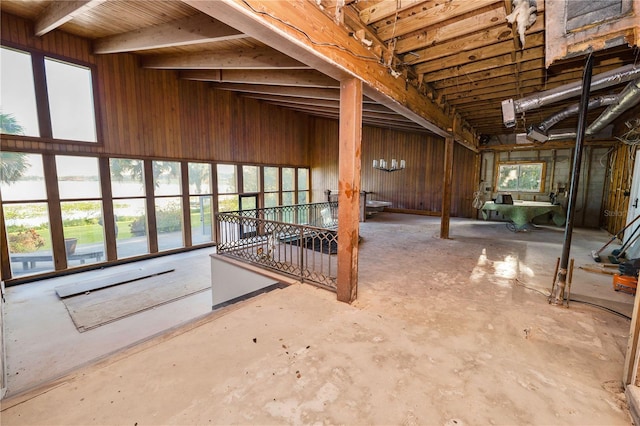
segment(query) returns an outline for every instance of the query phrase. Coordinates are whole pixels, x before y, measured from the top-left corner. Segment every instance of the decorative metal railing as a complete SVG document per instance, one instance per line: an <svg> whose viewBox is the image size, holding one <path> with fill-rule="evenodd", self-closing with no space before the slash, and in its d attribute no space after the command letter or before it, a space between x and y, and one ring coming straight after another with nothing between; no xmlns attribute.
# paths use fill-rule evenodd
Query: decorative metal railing
<svg viewBox="0 0 640 426"><path fill-rule="evenodd" d="M316 203L219 213L216 215L217 243L217 253L275 270L335 291L336 287L337 267L337 202Z"/></svg>

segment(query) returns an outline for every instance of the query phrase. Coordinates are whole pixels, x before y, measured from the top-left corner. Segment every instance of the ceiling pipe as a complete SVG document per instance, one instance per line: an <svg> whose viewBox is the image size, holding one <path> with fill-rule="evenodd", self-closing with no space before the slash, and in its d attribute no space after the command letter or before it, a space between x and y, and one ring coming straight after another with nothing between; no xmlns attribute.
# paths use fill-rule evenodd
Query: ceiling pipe
<svg viewBox="0 0 640 426"><path fill-rule="evenodd" d="M586 130L587 134L596 134L624 112L640 103L640 79L638 79L633 82L629 83L619 95L619 102L608 107Z"/></svg>
<svg viewBox="0 0 640 426"><path fill-rule="evenodd" d="M601 105L610 105L601 115L592 122L586 130L586 135L592 135L597 134L620 115L631 108L640 103L640 78L627 85L619 95L615 96L616 102ZM575 138L575 132L563 132L552 134L547 134L548 127L542 131L536 130L545 123L555 116L551 116L538 126L533 125L528 130L527 136L537 141L541 142L570 139ZM555 115L558 115L574 107L572 106ZM591 108L591 100L588 107Z"/></svg>
<svg viewBox="0 0 640 426"><path fill-rule="evenodd" d="M527 137L535 140L539 142L545 142L550 139L549 132L548 134L549 129L559 122L574 115L578 114L580 108L580 104L576 103L548 117L539 124L537 125L531 125L527 130ZM618 102L619 95L608 95L591 98L589 101L588 106L589 110L603 106L611 105Z"/></svg>
<svg viewBox="0 0 640 426"><path fill-rule="evenodd" d="M516 123L516 114L574 97L580 95L582 88L582 81L572 83L568 84L523 98L517 100L509 99L502 101L503 121L506 127L514 127ZM631 64L603 73L599 74L593 77L590 87L590 91L594 91L614 85L636 79L640 76L640 66Z"/></svg>

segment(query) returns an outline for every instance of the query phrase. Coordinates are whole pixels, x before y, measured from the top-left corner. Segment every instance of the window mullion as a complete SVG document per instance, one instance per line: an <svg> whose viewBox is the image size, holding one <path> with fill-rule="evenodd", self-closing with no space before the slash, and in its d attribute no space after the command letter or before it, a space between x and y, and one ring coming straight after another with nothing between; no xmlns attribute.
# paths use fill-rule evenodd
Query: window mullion
<svg viewBox="0 0 640 426"><path fill-rule="evenodd" d="M64 239L64 235L60 197L58 185L57 168L54 155L43 154L43 158L44 173L45 179L48 203L49 219L52 244L52 250L55 268L56 271L67 269L67 257Z"/></svg>
<svg viewBox="0 0 640 426"><path fill-rule="evenodd" d="M32 61L32 65L34 80L35 93L40 137L49 139L53 138L47 88L45 67L44 62L44 55L38 52L31 52Z"/></svg>

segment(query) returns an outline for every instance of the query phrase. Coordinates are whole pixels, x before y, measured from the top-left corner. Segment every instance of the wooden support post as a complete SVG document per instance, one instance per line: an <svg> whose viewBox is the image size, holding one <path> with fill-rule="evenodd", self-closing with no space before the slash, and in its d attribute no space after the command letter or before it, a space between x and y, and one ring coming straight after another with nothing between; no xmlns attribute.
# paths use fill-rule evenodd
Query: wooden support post
<svg viewBox="0 0 640 426"><path fill-rule="evenodd" d="M449 136L445 140L444 166L443 189L441 215L441 223L440 238L445 239L449 239L449 228L451 204L452 183L453 171L453 163L454 141L453 137Z"/></svg>
<svg viewBox="0 0 640 426"><path fill-rule="evenodd" d="M358 263L358 252L360 205L361 159L362 120L362 82L354 78L341 81L340 100L339 155L338 209L338 250L337 299L343 302L350 303L356 299L357 293Z"/></svg>

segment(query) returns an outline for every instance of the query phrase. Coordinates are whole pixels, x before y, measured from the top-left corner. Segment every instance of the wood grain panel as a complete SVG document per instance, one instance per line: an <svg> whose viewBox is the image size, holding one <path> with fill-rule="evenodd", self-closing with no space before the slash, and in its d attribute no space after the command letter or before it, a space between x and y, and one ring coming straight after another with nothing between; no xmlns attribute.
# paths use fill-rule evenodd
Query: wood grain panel
<svg viewBox="0 0 640 426"><path fill-rule="evenodd" d="M441 208L442 198L442 187L444 140L438 137L398 131L376 127L364 126L363 131L362 154L362 190L371 193L367 199L390 201L394 209L438 214ZM328 189L335 193L338 180L338 123L334 120L313 118L311 127L311 162L313 177L313 202L325 200L324 191ZM475 153L457 144L454 150L454 178L451 215L462 217L472 217L474 211L471 205L474 188ZM390 162L393 158L406 161L406 170L389 173L372 168L372 160L381 158Z"/></svg>
<svg viewBox="0 0 640 426"><path fill-rule="evenodd" d="M96 102L99 106L98 124L102 137L100 144L74 143L63 143L53 140L2 136L1 148L52 153L93 153L98 155L143 158L155 158L302 166L308 166L308 119L306 115L254 100L240 97L231 92L215 90L206 82L180 80L176 71L141 69L137 57L131 54L92 55L90 41L59 31L53 31L42 37L33 37L33 24L9 14L2 14L2 42L28 49L44 50L46 54L54 55L95 65L97 84Z"/></svg>

